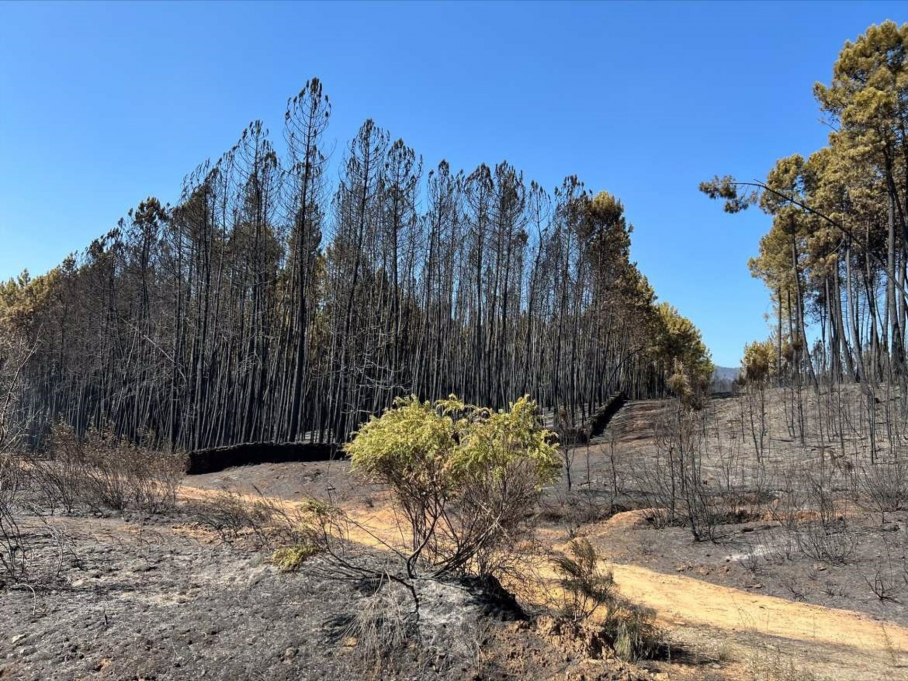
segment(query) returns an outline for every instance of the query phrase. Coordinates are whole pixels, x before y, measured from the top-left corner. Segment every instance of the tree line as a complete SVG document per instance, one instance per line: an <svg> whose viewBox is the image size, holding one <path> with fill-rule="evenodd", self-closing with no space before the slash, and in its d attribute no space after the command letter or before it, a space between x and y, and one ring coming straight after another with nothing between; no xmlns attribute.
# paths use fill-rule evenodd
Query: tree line
<svg viewBox="0 0 908 681"><path fill-rule="evenodd" d="M777 161L765 180L739 181L728 175L702 184L700 189L712 197L724 199L726 212L737 212L755 204L773 218L771 229L760 239L759 254L749 264L752 274L766 282L775 307L774 329L765 353L775 358L770 367L777 376L797 374L814 381L818 373L835 380L870 382L905 377L908 321L908 125L908 23L900 26L891 21L872 26L854 42L847 41L833 67L831 84L816 83L813 91L829 129L828 145L805 158L797 153ZM760 355L751 347L750 356Z"/></svg>
<svg viewBox="0 0 908 681"><path fill-rule="evenodd" d="M368 119L345 149L337 182L329 181L325 138L332 106L317 78L287 102L280 154L261 121L251 123L228 153L187 175L178 204L169 207L154 197L144 200L113 229L46 274L32 279L27 273L0 286L0 331L29 350L18 374L17 417L38 444L56 420L82 431L109 428L118 436L173 449L192 449L251 441L343 442L364 420L409 393L431 400L455 393L471 403L501 407L527 393L563 422L580 423L615 390L636 398L663 394L670 375L682 372L697 386L708 382L712 367L698 330L667 303L657 303L653 289L629 257L631 231L621 201L604 191L594 195L573 175L551 193L506 162L458 173L443 161L426 173L418 153Z"/></svg>

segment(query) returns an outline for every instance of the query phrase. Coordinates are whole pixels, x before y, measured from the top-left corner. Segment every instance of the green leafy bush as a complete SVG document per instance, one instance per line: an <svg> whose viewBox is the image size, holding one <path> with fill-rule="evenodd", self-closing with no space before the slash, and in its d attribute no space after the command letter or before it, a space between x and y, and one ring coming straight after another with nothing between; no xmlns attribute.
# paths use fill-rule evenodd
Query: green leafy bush
<svg viewBox="0 0 908 681"><path fill-rule="evenodd" d="M272 562L277 568L283 572L295 572L310 558L323 552L323 548L312 542L306 542L291 546L278 548L272 553Z"/></svg>
<svg viewBox="0 0 908 681"><path fill-rule="evenodd" d="M431 565L436 574L448 571L469 571L485 574L494 571L527 524L544 485L556 480L559 470L556 445L552 444L552 435L540 425L535 403L524 397L511 404L509 410L495 411L466 404L454 396L433 403L423 402L413 396L396 400L393 407L364 425L346 447L354 469L372 480L389 486L412 531L408 570L411 575L418 561Z"/></svg>

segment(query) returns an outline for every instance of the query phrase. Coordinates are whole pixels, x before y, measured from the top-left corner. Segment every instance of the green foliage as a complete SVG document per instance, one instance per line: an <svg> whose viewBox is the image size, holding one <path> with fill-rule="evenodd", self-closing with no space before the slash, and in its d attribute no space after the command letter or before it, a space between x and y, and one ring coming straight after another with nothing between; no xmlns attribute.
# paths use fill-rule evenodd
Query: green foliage
<svg viewBox="0 0 908 681"><path fill-rule="evenodd" d="M726 175L701 184L699 188L711 198L724 200L726 212L735 213L754 205L773 217L772 228L760 239L759 256L749 262L751 273L765 282L778 308L777 336L788 337L794 371L810 358L806 350L806 321L817 317L832 330L820 333L830 342L827 354L836 373L843 358L851 376L868 373L861 359L862 340L857 321L846 330L845 315L857 318L861 293L855 282L857 272L864 276L865 297L877 335L876 314L892 328L882 330L883 336L903 337L895 314L888 311L894 299L900 260L908 253L904 240L908 199L905 164L908 153L908 25L887 21L870 27L856 40L846 42L834 64L831 83L814 85L814 94L832 130L828 145L806 158L797 153L777 160L765 181L742 182ZM878 312L875 288L879 272L887 279L885 310ZM843 309L842 297L851 309Z"/></svg>
<svg viewBox="0 0 908 681"><path fill-rule="evenodd" d="M273 552L271 560L274 565L283 572L292 572L296 571L310 558L323 552L323 548L312 542L306 542L292 546L278 548Z"/></svg>
<svg viewBox="0 0 908 681"><path fill-rule="evenodd" d="M441 405L435 406L412 397L396 399L393 408L386 411L380 418L372 417L364 424L345 448L351 459L353 469L374 480L391 486L397 494L422 496L430 489L443 494L453 484L452 458L457 445L454 419Z"/></svg>
<svg viewBox="0 0 908 681"><path fill-rule="evenodd" d="M436 401L434 405L412 396L395 400L394 406L378 418L372 417L345 448L351 459L353 468L374 480L391 486L397 494L404 496L420 495L431 489L452 498L459 494L464 483L477 476L502 477L515 462L531 462L539 486L553 481L558 472L557 446L551 443L551 434L539 425L535 403L525 396L510 405L510 410L496 412L466 404L452 395L448 399Z"/></svg>
<svg viewBox="0 0 908 681"><path fill-rule="evenodd" d="M532 465L538 486L554 481L561 466L557 458L557 446L552 443L551 433L540 426L535 403L525 396L511 404L508 411L489 412L465 406L457 410L466 414L454 424L461 445L455 449L452 460L455 482L486 476L501 479L512 466L522 461Z"/></svg>
<svg viewBox="0 0 908 681"><path fill-rule="evenodd" d="M559 581L564 593L565 601L564 605L565 615L576 621L586 619L613 598L614 584L612 571L604 572L599 569L599 557L594 547L586 538L578 538L569 543L567 552L556 557L553 562L555 568L560 577Z"/></svg>
<svg viewBox="0 0 908 681"><path fill-rule="evenodd" d="M685 400L693 400L704 393L711 379L714 369L709 352L702 340L700 332L689 319L685 318L670 303L664 302L657 306L658 319L654 336L654 355L671 372L668 383L674 393Z"/></svg>
<svg viewBox="0 0 908 681"><path fill-rule="evenodd" d="M54 299L59 295L64 264L39 277L32 278L26 269L16 279L10 279L5 282L0 281L0 332L5 334L16 333L22 334L27 340L32 341L37 337L41 322L40 315L53 305Z"/></svg>
<svg viewBox="0 0 908 681"><path fill-rule="evenodd" d="M904 102L908 87L908 22L900 26L890 20L871 27L854 42L847 40L834 67L832 84L828 86L818 83L814 87L814 93L824 110L841 122L843 129L868 151L875 150L893 142L896 134L892 127L893 122L908 117Z"/></svg>
<svg viewBox="0 0 908 681"><path fill-rule="evenodd" d="M411 528L411 558L408 562L410 572L417 557L441 570L474 570L484 574L501 564L500 552L507 543L513 544L531 512L544 485L555 480L561 467L553 437L538 421L536 404L524 396L510 405L509 409L496 412L464 403L454 395L434 403L422 402L414 396L399 399L380 418L372 417L346 447L354 470L377 482L388 485Z"/></svg>
<svg viewBox="0 0 908 681"><path fill-rule="evenodd" d="M722 177L716 176L711 180L700 183L699 190L713 200L724 199L724 212L734 214L745 210L755 203L758 197L754 192L742 191L742 186L730 174Z"/></svg>
<svg viewBox="0 0 908 681"><path fill-rule="evenodd" d="M617 657L626 661L636 661L655 658L662 649L663 634L655 624L655 611L648 607L635 604L619 597L613 601L603 625L603 631L606 637L610 641Z"/></svg>
<svg viewBox="0 0 908 681"><path fill-rule="evenodd" d="M586 621L601 608L606 608L606 613L594 636L612 649L618 658L628 661L654 658L659 653L662 643L662 634L655 624L655 611L647 607L636 605L621 597L616 591L612 572L601 570L599 554L586 538L578 538L568 545L567 552L554 559L554 566L559 576L565 599L565 613L575 624Z"/></svg>

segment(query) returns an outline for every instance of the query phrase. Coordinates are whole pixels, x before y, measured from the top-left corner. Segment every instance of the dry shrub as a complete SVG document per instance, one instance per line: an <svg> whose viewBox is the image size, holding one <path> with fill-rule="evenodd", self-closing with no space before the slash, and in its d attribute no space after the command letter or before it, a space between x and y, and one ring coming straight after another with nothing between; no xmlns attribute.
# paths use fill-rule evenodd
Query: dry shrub
<svg viewBox="0 0 908 681"><path fill-rule="evenodd" d="M54 514L59 507L67 514L72 514L82 502L82 471L84 464L80 457L69 456L65 451L53 458L47 458L36 453L24 453L23 457L27 460L32 484L42 500L44 506L50 514ZM65 442L66 436L62 436Z"/></svg>
<svg viewBox="0 0 908 681"><path fill-rule="evenodd" d="M908 509L908 461L900 457L889 461L878 461L870 465L861 467L857 475L857 483L859 494L859 503L869 510L880 513L881 522L885 524L885 514Z"/></svg>
<svg viewBox="0 0 908 681"><path fill-rule="evenodd" d="M344 549L348 543L330 537L343 535L343 522L339 511L319 501L309 500L303 503L288 504L265 495L255 487L257 497L250 498L233 491L225 489L207 498L190 502L186 509L201 527L217 535L221 541L236 547L271 551L271 563L282 572L296 572L312 557L325 554L331 569L331 576L337 578L349 577L354 579L361 576L344 556Z"/></svg>
<svg viewBox="0 0 908 681"><path fill-rule="evenodd" d="M649 519L657 527L683 525L688 527L696 541L717 540L719 526L733 516L726 507L727 501L720 488L712 489L705 478L704 464L709 413L706 409L694 410L679 401L675 401L656 422L656 457L654 461L639 462L634 473L646 507L652 509Z"/></svg>
<svg viewBox="0 0 908 681"><path fill-rule="evenodd" d="M160 513L172 510L176 506L177 491L185 469L185 458L182 454L160 452L135 444L117 440L111 433L91 431L80 438L70 427L59 425L54 429L51 450L53 458L49 460L33 458L31 462L32 474L47 503L52 509L59 503L68 513L81 503L93 510L136 510L147 513Z"/></svg>
<svg viewBox="0 0 908 681"><path fill-rule="evenodd" d="M505 620L515 614L509 603L498 603L506 609L495 614L493 605L484 599L489 593L478 583L485 578L471 577L450 581L419 579L407 582L390 573L376 572L372 577L358 581L361 596L351 614L338 620L342 627L339 631L344 646L350 648L368 675L378 678L472 678L471 670L477 671L484 666L483 650L492 629L491 620L500 616Z"/></svg>
<svg viewBox="0 0 908 681"><path fill-rule="evenodd" d="M756 681L821 681L822 677L817 676L814 672L809 669L809 662L804 666L800 666L793 658L784 654L778 646L766 646L763 650L749 657L746 661L745 668L747 677Z"/></svg>
<svg viewBox="0 0 908 681"><path fill-rule="evenodd" d="M782 541L774 553L782 560L793 560L800 548L799 532L806 505L806 496L800 482L800 475L792 467L780 471L777 477L777 488L775 492L775 502L769 507L768 516L782 528Z"/></svg>
<svg viewBox="0 0 908 681"><path fill-rule="evenodd" d="M622 660L633 661L655 658L664 647L663 634L655 624L655 610L632 603L616 592L612 571L601 570L599 554L586 538L572 540L568 547L569 552L554 559L554 566L559 575L564 599L563 612L565 621L557 625L561 636L580 637L584 640L585 654L594 657L602 657L604 650L610 650ZM606 609L604 616L592 626L592 615L602 608Z"/></svg>
<svg viewBox="0 0 908 681"><path fill-rule="evenodd" d="M781 471L778 481L777 501L770 511L772 519L777 522L783 531L785 543L778 547L776 553L790 560L797 551L817 561L837 565L847 564L857 548L858 541L855 530L849 519L848 499L843 492L847 482L839 471L830 467L815 472L792 465Z"/></svg>
<svg viewBox="0 0 908 681"><path fill-rule="evenodd" d="M0 330L0 589L8 582L14 584L29 583L31 536L22 529L20 514L24 510L27 479L21 460L11 453L18 443L22 424L17 413L17 408L20 373L30 354L21 338L4 325Z"/></svg>
<svg viewBox="0 0 908 681"><path fill-rule="evenodd" d="M229 544L248 544L255 548L262 548L270 545L270 528L273 524L274 520L271 506L262 500L250 500L237 492L225 489L199 500L193 500L186 505L186 510L202 528L216 535L223 542Z"/></svg>
<svg viewBox="0 0 908 681"><path fill-rule="evenodd" d="M850 526L846 509L837 489L835 471L826 470L816 474L805 473L803 479L807 507L816 511L817 520L804 523L797 528L798 543L802 551L813 559L833 564L846 564L854 553L857 545L854 529Z"/></svg>
<svg viewBox="0 0 908 681"><path fill-rule="evenodd" d="M22 490L24 479L20 466L11 456L0 453L0 582L7 580L13 583L24 581L27 573L26 554L23 548L23 535L15 512Z"/></svg>
<svg viewBox="0 0 908 681"><path fill-rule="evenodd" d="M582 527L594 523L610 518L613 514L626 509L617 505L614 501L614 496L610 499L597 498L597 492L590 490L568 490L563 488L556 494L548 495L540 501L539 518L545 521L562 524L571 538L576 537Z"/></svg>
<svg viewBox="0 0 908 681"><path fill-rule="evenodd" d="M319 500L309 499L302 502L287 502L266 496L255 487L255 496L248 496L226 489L186 504L185 509L201 528L218 536L224 543L242 549L271 551L271 563L284 572L296 572L313 556L323 556L316 568L331 578L347 580L355 584L389 578L408 589L415 601L415 591L412 582L394 574L393 565L399 566L401 556L390 546L388 552L371 550L350 539L351 531L364 532L369 530L352 520L341 510Z"/></svg>
<svg viewBox="0 0 908 681"><path fill-rule="evenodd" d="M324 536L329 530L322 521L332 512L325 504L312 500L302 503L289 504L265 495L255 487L256 496L249 497L234 491L224 489L208 497L190 502L185 508L202 528L217 535L222 542L236 546L257 549L270 549L275 551L274 560L278 566L288 570L297 569L300 565L292 566L294 559L299 563L322 550L325 542Z"/></svg>
<svg viewBox="0 0 908 681"><path fill-rule="evenodd" d="M516 460L506 464L497 470L482 469L470 475L459 496L451 500L447 515L452 519L452 524L442 523L439 528L444 544L456 548L447 550L445 571L468 572L482 576L512 574L522 558L520 547L531 539L536 519L536 507L540 494L540 480L535 464L526 460Z"/></svg>
<svg viewBox="0 0 908 681"><path fill-rule="evenodd" d="M56 580L62 572L65 555L70 549L70 540L59 527L49 524L44 516L26 497L28 475L20 460L9 454L0 453L0 589L7 583L15 585L24 584L31 588L48 585Z"/></svg>
<svg viewBox="0 0 908 681"><path fill-rule="evenodd" d="M904 594L908 593L908 557L905 552L906 546L904 538L895 537L887 542L885 548L885 560L882 555L873 563L871 576L868 569L862 576L867 585L880 602L886 602L899 603L903 602Z"/></svg>

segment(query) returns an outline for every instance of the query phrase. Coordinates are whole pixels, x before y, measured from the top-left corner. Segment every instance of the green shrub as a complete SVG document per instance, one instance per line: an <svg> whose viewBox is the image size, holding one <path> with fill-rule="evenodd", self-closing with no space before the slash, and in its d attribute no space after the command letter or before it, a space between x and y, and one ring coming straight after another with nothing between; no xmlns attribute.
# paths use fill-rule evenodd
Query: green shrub
<svg viewBox="0 0 908 681"><path fill-rule="evenodd" d="M609 605L608 615L603 624L603 633L610 642L617 657L623 660L633 662L638 660L655 658L662 648L662 633L655 624L656 611L647 607L632 603L620 597L615 597Z"/></svg>
<svg viewBox="0 0 908 681"><path fill-rule="evenodd" d="M311 542L306 542L292 546L277 548L272 555L272 562L277 568L283 572L295 572L310 558L323 552L322 548L316 544Z"/></svg>
<svg viewBox="0 0 908 681"><path fill-rule="evenodd" d="M393 407L364 425L346 447L354 469L372 480L389 486L411 529L411 553L407 567L411 574L418 559L430 564L437 573L448 571L472 571L484 574L493 571L507 545L514 542L536 504L543 486L555 480L560 469L551 434L540 425L535 403L524 397L511 404L509 409L496 412L464 403L453 396L433 403L421 402L414 396L396 400Z"/></svg>

